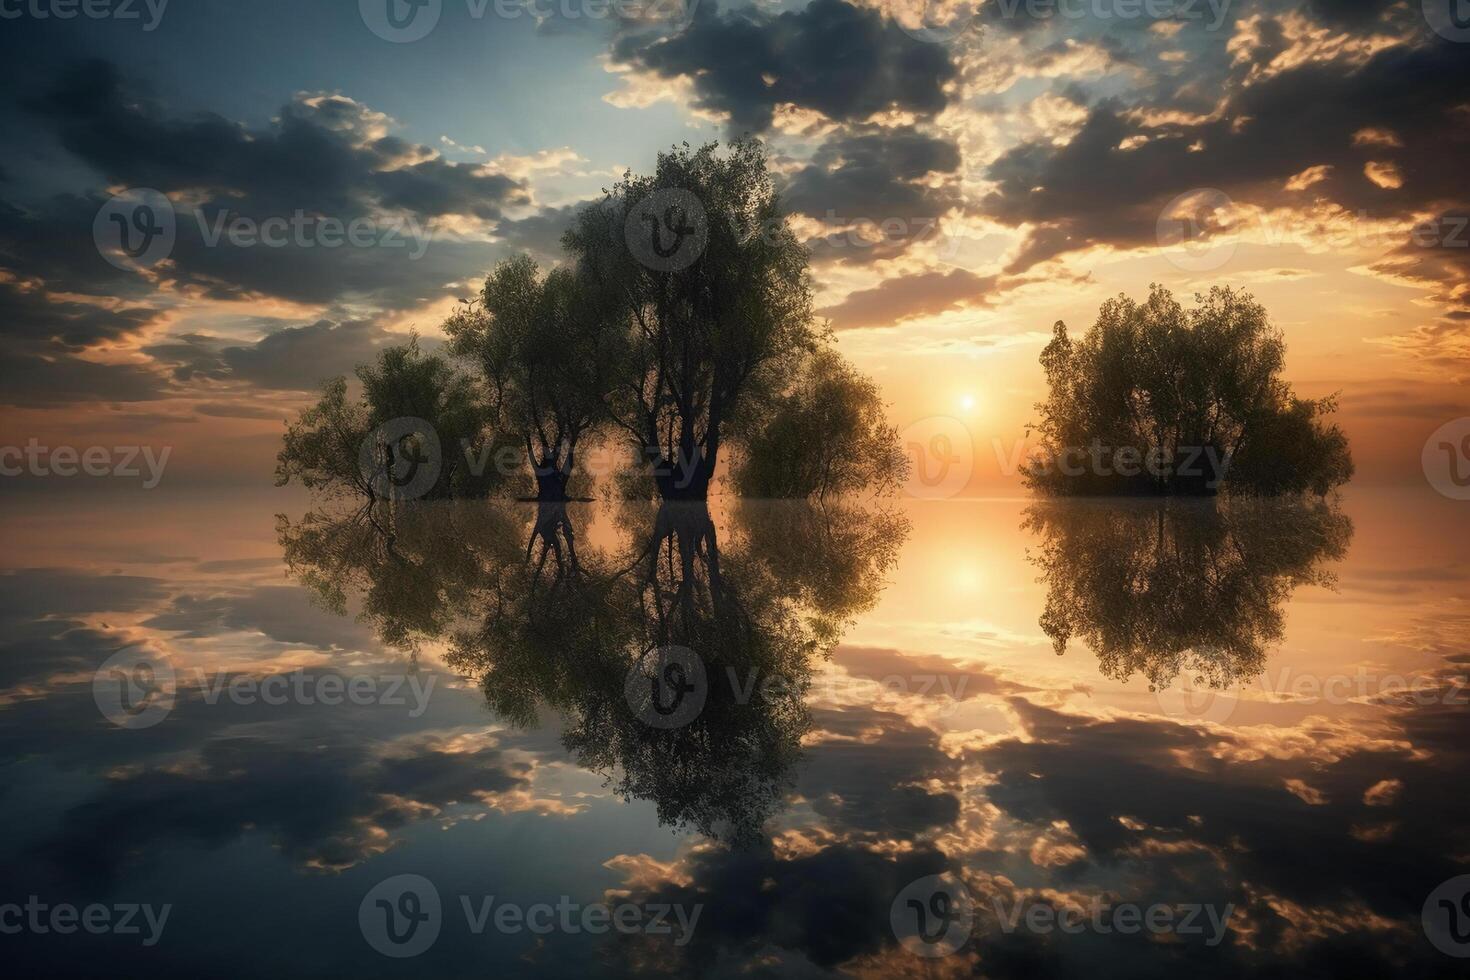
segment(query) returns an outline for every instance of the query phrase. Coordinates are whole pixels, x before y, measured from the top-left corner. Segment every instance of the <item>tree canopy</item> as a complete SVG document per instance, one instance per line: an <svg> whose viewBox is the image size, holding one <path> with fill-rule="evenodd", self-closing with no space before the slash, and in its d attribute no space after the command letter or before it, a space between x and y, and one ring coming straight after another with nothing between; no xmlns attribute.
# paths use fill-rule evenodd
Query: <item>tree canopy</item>
<svg viewBox="0 0 1470 980"><path fill-rule="evenodd" d="M478 367L487 392L492 426L522 442L537 481L539 500L565 500L579 444L607 421L607 401L625 339L620 332L618 298L578 268L560 267L542 276L530 256L517 256L500 263L487 279L478 300L466 303L444 323L452 352Z"/></svg>
<svg viewBox="0 0 1470 980"><path fill-rule="evenodd" d="M845 363L813 316L807 252L786 222L761 143L746 140L661 152L652 175L627 174L599 201L579 212L563 239L566 259L544 273L529 255L513 256L492 269L477 297L462 304L443 324L450 354L473 370L466 376L441 357L423 355L416 343L383 351L377 365L358 369L364 400L352 403L346 378L329 382L320 401L289 426L276 468L281 483L297 478L310 488L374 498L479 496L520 486L504 463L504 448L515 446L516 470L535 478L538 501L565 501L586 447L614 440L631 449L635 468L616 475L620 489L669 499L705 499L724 446L739 450L738 491L756 496L799 497L898 487L906 467L875 384Z"/></svg>
<svg viewBox="0 0 1470 980"><path fill-rule="evenodd" d="M760 143L736 140L722 157L713 143L692 151L687 145L660 154L653 175L626 175L599 205L583 210L562 241L571 258L598 282L621 296L627 313L628 341L609 412L653 473L663 498L703 498L707 493L725 433L747 425L745 417L769 394L780 390L818 341L812 315L807 253L785 222Z"/></svg>
<svg viewBox="0 0 1470 980"><path fill-rule="evenodd" d="M443 357L423 354L415 337L406 344L383 348L374 364L360 365L356 373L363 394L357 401L351 400L345 376L326 381L322 397L288 426L277 460L276 484L285 485L295 478L304 486L330 496L357 495L370 501L398 496L404 484L415 483L411 496L429 499L486 495L504 482L497 471L483 467L478 474L468 463L488 456L487 410L469 379L456 371Z"/></svg>
<svg viewBox="0 0 1470 980"><path fill-rule="evenodd" d="M1061 321L1041 356L1049 391L1032 430L1040 434L1043 454L1023 475L1032 488L1056 494L1212 494L1221 490L1247 494L1326 493L1346 482L1354 471L1345 435L1326 418L1336 409L1333 398L1313 401L1297 398L1283 379L1285 343L1262 306L1247 293L1215 286L1187 310L1167 290L1155 285L1143 304L1122 295L1103 304L1094 326L1075 343Z"/></svg>

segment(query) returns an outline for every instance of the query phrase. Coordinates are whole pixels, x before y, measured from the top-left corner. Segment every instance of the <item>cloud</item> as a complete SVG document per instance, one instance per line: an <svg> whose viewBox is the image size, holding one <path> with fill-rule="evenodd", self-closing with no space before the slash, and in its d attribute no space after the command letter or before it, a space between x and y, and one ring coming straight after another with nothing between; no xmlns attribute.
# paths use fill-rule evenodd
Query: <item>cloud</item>
<svg viewBox="0 0 1470 980"><path fill-rule="evenodd" d="M1235 200L1265 205L1323 202L1371 217L1407 219L1428 206L1464 199L1456 155L1445 151L1445 135L1464 131L1460 93L1470 82L1470 65L1447 45L1383 49L1356 66L1311 60L1249 84L1230 82L1220 111L1206 118L1146 123L1150 112L1167 116L1168 104L1126 109L1110 99L1094 106L1080 130L1062 146L1041 137L1007 149L989 166L987 176L997 187L983 199L984 211L1008 225L1028 227L1028 237L1009 267L1013 272L1061 254L1098 245L1126 248L1157 244L1157 222L1164 205L1179 194L1216 187ZM1313 167L1325 167L1323 178L1293 197L1284 188L1287 180ZM1394 133L1400 146L1365 145L1354 137L1366 127ZM1374 161L1391 167L1403 180L1385 186L1365 175L1364 165ZM1303 104L1318 107L1305 117L1296 109Z"/></svg>
<svg viewBox="0 0 1470 980"><path fill-rule="evenodd" d="M57 131L64 146L116 185L152 187L164 192L202 191L247 200L262 213L288 213L298 207L340 216L364 214L372 206L407 209L421 216L464 214L493 219L504 205L526 200L523 183L478 165L446 163L433 148L412 144L387 134L388 118L345 96L305 94L283 107L270 129L252 130L212 113L185 120L166 117L156 105L127 88L116 65L93 59L71 69L33 105Z"/></svg>
<svg viewBox="0 0 1470 980"><path fill-rule="evenodd" d="M351 375L356 366L373 361L383 347L406 339L371 322L322 320L311 324L274 330L252 345L227 345L216 337L194 334L184 335L143 348L143 352L171 368L175 378L183 382L197 379L243 382L262 389L290 391L312 391L319 388L324 380L341 375ZM276 412L264 417L279 417Z"/></svg>
<svg viewBox="0 0 1470 980"><path fill-rule="evenodd" d="M752 9L720 13L702 4L687 30L669 37L641 34L620 38L613 46L613 59L666 79L692 78L697 108L727 116L731 133L762 132L771 127L775 108L783 103L814 110L834 120L859 123L890 109L930 116L944 109L948 102L945 85L957 76L956 68L943 45L915 40L878 11L837 0L815 0L804 8L771 16Z"/></svg>
<svg viewBox="0 0 1470 980"><path fill-rule="evenodd" d="M818 311L819 315L829 317L838 330L891 326L904 319L938 314L950 310L979 304L996 289L999 277L977 275L962 268L895 277L885 280L875 287L854 291L837 304Z"/></svg>

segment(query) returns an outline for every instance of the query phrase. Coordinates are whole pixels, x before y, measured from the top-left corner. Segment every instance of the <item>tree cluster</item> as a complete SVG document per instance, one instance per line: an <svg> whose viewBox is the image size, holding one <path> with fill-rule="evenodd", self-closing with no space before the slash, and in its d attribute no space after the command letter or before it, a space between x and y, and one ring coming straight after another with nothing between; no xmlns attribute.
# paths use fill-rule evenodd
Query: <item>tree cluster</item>
<svg viewBox="0 0 1470 980"><path fill-rule="evenodd" d="M413 347L385 352L378 369L360 371L365 400L352 404L342 378L329 383L323 399L289 428L279 459L278 480L376 496L372 478L360 472L358 445L387 420L409 415L430 422L439 438L398 445L392 432L367 456L406 479L419 455L437 451L444 463L431 496L480 495L517 487L501 473L475 475L465 462L514 444L534 482L536 500L563 501L574 495L578 458L587 446L611 441L628 449L637 469L625 481L667 500L706 498L723 452L738 490L752 495L802 497L897 486L907 467L875 384L846 364L813 316L807 252L786 223L760 143L736 140L723 155L715 144L661 153L653 175L627 174L597 203L581 211L563 238L566 260L545 272L527 255L506 259L491 272L477 298L462 303L444 324L448 355L472 369L472 379Z"/></svg>
<svg viewBox="0 0 1470 980"><path fill-rule="evenodd" d="M1263 307L1248 294L1219 286L1200 296L1194 309L1186 309L1165 289L1155 286L1143 304L1122 295L1103 304L1093 327L1077 342L1059 321L1041 359L1050 392L1032 429L1040 435L1042 452L1023 475L1030 487L1054 495L1210 495L1220 491L1256 495L1307 493L1324 495L1351 479L1353 466L1345 434L1328 419L1336 407L1334 399L1308 400L1297 397L1281 377L1286 352L1281 332L1272 326Z"/></svg>

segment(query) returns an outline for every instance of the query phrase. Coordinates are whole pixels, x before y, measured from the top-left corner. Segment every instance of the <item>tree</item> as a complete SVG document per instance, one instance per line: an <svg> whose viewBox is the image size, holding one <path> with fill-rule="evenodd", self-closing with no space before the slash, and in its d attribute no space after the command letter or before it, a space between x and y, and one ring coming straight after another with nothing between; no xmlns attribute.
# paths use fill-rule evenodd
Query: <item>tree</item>
<svg viewBox="0 0 1470 980"><path fill-rule="evenodd" d="M906 479L909 462L899 443L896 429L888 422L877 383L853 369L836 351L824 346L809 354L789 389L775 398L765 409L755 431L745 440L743 457L734 472L734 483L741 494L752 497L791 498L849 493L866 489L893 490Z"/></svg>
<svg viewBox="0 0 1470 980"><path fill-rule="evenodd" d="M347 378L340 376L326 381L322 396L316 404L302 411L295 422L288 423L281 450L277 455L276 486L285 486L294 478L309 490L319 491L329 496L356 494L372 498L371 473L365 473L359 463L359 450L371 431L366 405L347 399Z"/></svg>
<svg viewBox="0 0 1470 980"><path fill-rule="evenodd" d="M1060 321L1041 357L1049 388L1048 400L1037 405L1042 419L1030 428L1041 435L1043 456L1022 474L1031 488L1058 494L1213 494L1221 489L1239 493L1327 492L1347 481L1354 471L1344 434L1322 419L1336 407L1332 400L1309 402L1296 398L1281 377L1286 350L1280 331L1271 326L1265 309L1248 294L1217 286L1186 311L1167 290L1155 285L1143 305L1123 296L1104 302L1095 325L1075 344Z"/></svg>
<svg viewBox="0 0 1470 980"><path fill-rule="evenodd" d="M614 296L581 270L558 268L542 277L532 259L523 255L501 262L487 279L479 300L461 307L444 325L454 353L474 361L481 370L497 427L520 438L535 473L538 501L565 501L578 445L607 418L607 394L613 365L620 361L619 307Z"/></svg>
<svg viewBox="0 0 1470 980"><path fill-rule="evenodd" d="M473 473L468 463L471 459L487 460L493 454L485 448L487 413L468 378L456 373L442 357L423 354L415 337L406 344L382 349L375 364L359 366L357 376L364 392L358 402L349 401L347 380L341 376L327 381L322 398L289 425L277 460L276 483L283 486L296 477L307 487L330 495L355 494L374 500L397 495L399 474L421 472L431 477L424 485L415 484L412 496L428 499L485 495L499 483L499 474L489 467Z"/></svg>
<svg viewBox="0 0 1470 980"><path fill-rule="evenodd" d="M584 271L622 300L630 326L609 403L612 419L631 439L641 459L651 468L663 498L705 498L725 433L766 392L780 391L815 341L806 252L784 221L760 143L736 140L727 156L717 155L715 143L693 151L686 145L661 154L653 176L625 175L600 204L583 210L562 243Z"/></svg>

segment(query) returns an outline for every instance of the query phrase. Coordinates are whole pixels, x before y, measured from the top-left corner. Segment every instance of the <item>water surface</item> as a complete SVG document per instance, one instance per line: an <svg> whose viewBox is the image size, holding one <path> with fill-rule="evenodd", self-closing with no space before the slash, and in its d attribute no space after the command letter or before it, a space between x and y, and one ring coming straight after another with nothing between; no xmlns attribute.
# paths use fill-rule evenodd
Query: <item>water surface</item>
<svg viewBox="0 0 1470 980"><path fill-rule="evenodd" d="M1458 963L1432 946L1421 917L1435 888L1466 870L1467 625L1466 509L1430 492L1357 490L1336 506L1001 499L810 505L714 502L708 512L598 503L552 512L511 504L426 505L368 519L287 494L12 497L1 587L4 902L171 906L157 935L25 930L2 940L12 958L57 969L220 975L830 974L1175 975L1448 973ZM585 911L633 907L624 931Z"/></svg>

